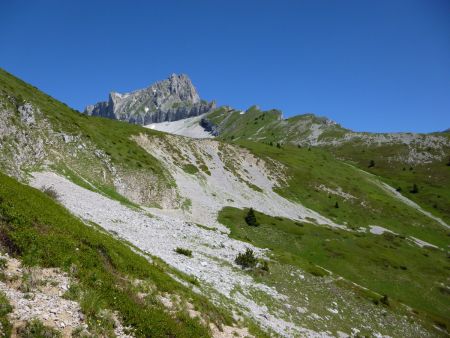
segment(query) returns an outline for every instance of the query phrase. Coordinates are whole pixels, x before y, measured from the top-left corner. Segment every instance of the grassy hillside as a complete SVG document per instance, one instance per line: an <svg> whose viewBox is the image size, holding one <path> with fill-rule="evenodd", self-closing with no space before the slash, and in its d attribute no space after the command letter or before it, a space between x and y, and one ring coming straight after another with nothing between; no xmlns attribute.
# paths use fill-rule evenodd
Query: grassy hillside
<svg viewBox="0 0 450 338"><path fill-rule="evenodd" d="M170 189L174 184L169 174L166 173L160 163L150 154L137 145L130 137L142 133L154 134L158 132L143 128L139 126L103 118L89 117L78 112L10 74L0 68L0 99L6 109L14 111L16 115L11 121L13 126L20 129L18 108L27 102L38 108L51 125L51 133L57 135L69 135L78 139L71 149L68 144L65 148L58 147L59 142L46 142L45 146L48 153L47 160L52 160L56 170L71 177L77 176L76 172L103 192L111 192L115 190L114 179L111 169L99 160L100 155L92 158L95 149L101 150L103 157L115 167L123 179L133 178L137 181L142 180L143 176L155 178L149 182L139 182L144 186L152 183L158 185L151 187L156 190L162 190ZM87 144L94 148L84 153L76 147ZM45 139L50 135L39 135ZM76 151L76 156L70 156ZM23 171L31 168L22 168ZM78 176L79 181L83 180ZM40 132L48 132L44 130Z"/></svg>
<svg viewBox="0 0 450 338"><path fill-rule="evenodd" d="M317 275L326 275L327 273L318 266L374 292L362 292L374 303L394 309L399 307L398 301L411 307L418 316L442 327L449 327L450 321L448 314L450 299L446 285L449 266L446 252L428 247L420 248L411 244L404 237L386 233L382 235L334 229L277 217L271 217L257 212L255 216L260 226L250 226L245 223L246 210L227 207L222 210L219 216L219 221L230 228L232 237L240 240L247 241L261 248L269 248L274 265L282 264L293 265ZM335 282L342 287L349 288L352 284Z"/></svg>
<svg viewBox="0 0 450 338"><path fill-rule="evenodd" d="M171 313L158 300L158 295L167 294L180 297L185 302L191 303L202 315L206 321L215 323L219 326L231 322L229 317L211 305L206 299L195 294L188 288L183 286L167 275L170 271L161 263L156 260L152 263L121 242L100 231L94 226L88 227L70 214L50 197L39 191L24 185L0 173L0 244L9 254L21 259L26 266L58 267L67 272L76 283L71 286L69 297L80 302L92 332L102 332L102 319L100 315L101 309L110 309L118 312L125 325L132 327L135 336L174 337L205 337L210 335L209 327L197 319L190 318L185 307ZM137 296L143 293L145 297Z"/></svg>
<svg viewBox="0 0 450 338"><path fill-rule="evenodd" d="M369 147L362 144L351 143L327 149L338 157L346 160L362 169L370 172L380 177L387 183L397 189L405 196L411 199L425 208L432 213L442 218L449 224L450 218L450 149L444 147L442 151L448 154L440 160L434 160L427 163L409 163L397 159L408 150L406 146L397 144L373 146ZM418 193L410 193L415 183L418 187ZM445 133L440 133L439 136L448 137ZM370 166L371 161L374 161L374 166Z"/></svg>
<svg viewBox="0 0 450 338"><path fill-rule="evenodd" d="M311 147L325 149L337 159L344 160L364 170L368 170L379 176L387 183L399 189L401 193L418 203L430 212L450 222L450 133L418 134L389 134L355 133L340 126L324 118L318 117L312 114L299 115L283 120L279 111L262 111L253 106L243 114L237 111L226 108L222 108L206 116L218 129L220 138L229 142L249 140L274 145L300 145L307 148ZM432 136L446 140L446 145L436 147L431 140ZM419 193L410 193L415 183L419 188ZM375 162L375 166L370 166L371 161Z"/></svg>
<svg viewBox="0 0 450 338"><path fill-rule="evenodd" d="M219 137L229 141L243 139L255 140L269 144L292 142L293 144L302 143L314 133L313 128L318 127L325 132L323 136L325 138L335 137L344 135L348 130L344 129L325 118L316 116L312 114L305 114L296 116L286 119L282 119L282 112L278 110L274 109L267 111L262 111L257 106L253 106L244 112L236 110L226 107L222 107L208 114L205 118L218 128Z"/></svg>
<svg viewBox="0 0 450 338"><path fill-rule="evenodd" d="M376 177L372 177L341 161L336 160L334 156L325 150L318 148L309 149L286 145L279 148L255 142L243 141L239 143L261 158L273 159L285 165L285 173L288 178L287 184L281 186L275 189L278 193L287 198L300 203L330 218L340 224L344 224L355 230L361 227L365 228L371 225L376 225L384 227L404 236L413 236L445 249L449 243L449 231L440 224L405 204L381 188Z"/></svg>
<svg viewBox="0 0 450 338"><path fill-rule="evenodd" d="M280 119L281 115L281 112L274 110L262 113L256 106L253 106L244 113L230 108L222 107L208 114L207 118L212 124L216 125L222 139L231 140L242 138L250 138L248 137L258 138L261 131L261 136L266 132L261 130L262 127L275 126Z"/></svg>

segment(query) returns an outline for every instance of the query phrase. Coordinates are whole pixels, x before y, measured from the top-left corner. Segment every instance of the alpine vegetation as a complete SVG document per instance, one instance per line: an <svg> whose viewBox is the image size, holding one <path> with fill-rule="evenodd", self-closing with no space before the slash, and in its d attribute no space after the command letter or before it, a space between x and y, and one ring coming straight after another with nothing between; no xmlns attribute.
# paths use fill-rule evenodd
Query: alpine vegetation
<svg viewBox="0 0 450 338"><path fill-rule="evenodd" d="M307 114L284 118L280 110L262 110L255 105L244 111L202 100L187 75L173 75L144 89L124 94L112 92L108 101L91 105L81 114L7 72L0 69L0 331L4 336L87 337L351 337L363 336L420 337L446 337L449 333L450 286L448 276L448 259L450 211L450 133L369 133L352 131L327 118Z"/></svg>

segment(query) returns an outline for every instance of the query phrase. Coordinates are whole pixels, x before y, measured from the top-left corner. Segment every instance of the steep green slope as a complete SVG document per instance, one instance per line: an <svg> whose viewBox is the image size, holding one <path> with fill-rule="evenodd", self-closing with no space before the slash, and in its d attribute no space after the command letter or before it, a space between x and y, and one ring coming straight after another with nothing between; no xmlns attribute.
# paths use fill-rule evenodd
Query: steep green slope
<svg viewBox="0 0 450 338"><path fill-rule="evenodd" d="M356 143L350 143L335 147L327 147L327 149L335 154L335 156L345 160L364 170L368 171L380 177L387 183L398 190L401 194L416 202L430 212L444 219L450 225L450 148L444 146L441 151L444 153L440 159L438 158L424 162L411 162L400 159L406 157L407 146L399 144L368 146ZM412 192L414 184L418 186L418 192ZM448 137L443 133L439 133L439 137ZM373 160L373 166L370 165Z"/></svg>
<svg viewBox="0 0 450 338"><path fill-rule="evenodd" d="M215 126L220 138L230 141L232 140L245 139L260 141L269 144L284 143L289 142L295 144L306 144L311 141L316 141L320 135L324 140L344 136L348 131L332 121L322 117L318 117L312 114L307 114L296 116L286 119L282 119L282 112L278 110L261 111L257 106L253 106L245 111L240 111L227 107L222 107L206 115L205 119Z"/></svg>
<svg viewBox="0 0 450 338"><path fill-rule="evenodd" d="M212 322L219 326L230 321L229 317L216 309L204 298L197 295L168 276L172 272L162 263L155 260L151 263L122 242L99 230L94 226L87 226L67 212L63 207L42 192L21 184L0 173L0 246L10 254L21 259L27 266L57 267L67 272L76 283L72 284L68 297L81 303L91 329L96 332L102 324L100 313L102 309L110 309L118 312L125 325L130 326L136 336L170 337L202 337L211 335L206 322ZM189 302L201 313L206 323L189 317L186 308L171 309L171 314L157 298L165 294L179 297L185 302Z"/></svg>
<svg viewBox="0 0 450 338"><path fill-rule="evenodd" d="M259 137L261 130L259 129L263 127L268 130L272 127L276 126L281 116L281 111L273 110L262 113L255 105L244 112L246 113L226 107L222 107L208 114L206 118L212 125L216 126L218 132L221 138L228 140L243 138ZM260 134L265 136L266 130Z"/></svg>
<svg viewBox="0 0 450 338"><path fill-rule="evenodd" d="M377 235L369 233L349 231L296 222L288 219L268 216L257 212L256 217L260 226L248 226L245 221L246 211L228 207L223 209L219 216L219 221L229 227L233 238L249 242L257 246L271 249L271 255L275 262L299 267L316 274L327 274L317 269L316 265L374 292L364 294L378 305L390 298L390 306L396 308L395 302L401 302L413 308L416 313L441 326L449 326L448 309L450 305L450 297L445 286L447 282L448 261L445 252L429 247L419 248L411 244L405 237L388 233ZM341 283L341 287L351 287L351 284Z"/></svg>
<svg viewBox="0 0 450 338"><path fill-rule="evenodd" d="M308 149L286 145L280 148L270 146L255 142L241 141L240 144L261 158L276 160L284 165L288 179L285 184L275 189L279 194L319 212L340 224L345 224L350 228L356 230L361 227L366 228L372 225L382 226L404 236L413 236L445 249L449 243L448 229L429 217L401 201L383 187L378 179L336 159L328 152L319 148Z"/></svg>
<svg viewBox="0 0 450 338"><path fill-rule="evenodd" d="M5 132L2 138L3 146L0 150L5 160L0 164L6 172L19 175L23 171L35 170L50 164L58 171L90 187L101 191L114 197L119 197L114 192L124 186L131 186L130 191L119 191L136 202L144 204L159 204L162 195L173 188L173 181L156 159L131 140L130 136L142 133L155 134L157 132L123 122L83 115L1 69L0 70L0 101ZM34 149L22 157L29 157L15 173L6 165L13 165L17 160L13 155L22 151L28 139L34 139L35 143L43 145L38 150ZM31 111L36 122L29 125L25 124L21 115L26 103L31 104ZM140 190L143 198L133 196L132 190ZM150 188L153 192L152 196L144 195ZM36 156L42 152L44 156ZM35 161L29 160L35 156Z"/></svg>
<svg viewBox="0 0 450 338"><path fill-rule="evenodd" d="M420 134L402 133L364 133L352 132L325 118L318 117L312 114L299 115L283 120L279 111L262 111L253 107L244 113L227 108L221 108L207 115L206 119L216 126L220 138L229 142L237 141L250 140L272 145L278 145L289 144L307 148L318 147L328 150L335 158L346 161L364 170L368 170L379 176L387 183L399 189L401 193L421 205L430 212L450 222L450 135L446 133ZM410 193L415 183L419 188L417 193Z"/></svg>

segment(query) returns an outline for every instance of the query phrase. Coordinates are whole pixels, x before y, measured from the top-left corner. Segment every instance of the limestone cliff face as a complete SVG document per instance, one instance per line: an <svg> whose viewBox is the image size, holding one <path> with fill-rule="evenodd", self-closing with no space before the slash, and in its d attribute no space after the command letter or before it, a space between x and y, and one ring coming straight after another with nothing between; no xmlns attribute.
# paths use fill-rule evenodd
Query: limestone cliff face
<svg viewBox="0 0 450 338"><path fill-rule="evenodd" d="M100 102L94 105L87 106L84 113L88 115L99 116L120 120L127 121L131 123L146 125L147 124L168 121L174 121L203 114L208 112L215 108L215 103L201 100L189 77L183 74L179 75L173 74L167 79L156 83L147 88L129 93L122 94L115 92L110 93L108 102Z"/></svg>

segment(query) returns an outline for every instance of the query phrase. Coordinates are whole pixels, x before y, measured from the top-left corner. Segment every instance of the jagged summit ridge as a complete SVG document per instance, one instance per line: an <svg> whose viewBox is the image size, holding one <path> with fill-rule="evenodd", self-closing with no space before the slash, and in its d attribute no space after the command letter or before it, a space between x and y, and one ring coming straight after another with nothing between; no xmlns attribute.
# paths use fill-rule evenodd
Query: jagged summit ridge
<svg viewBox="0 0 450 338"><path fill-rule="evenodd" d="M172 74L168 79L157 82L146 88L127 93L110 92L108 102L100 102L96 104L87 106L84 113L88 115L99 116L125 121L137 124L145 124L169 121L174 121L203 114L208 112L215 108L215 102L208 102L201 99L196 89L187 75L183 74Z"/></svg>

